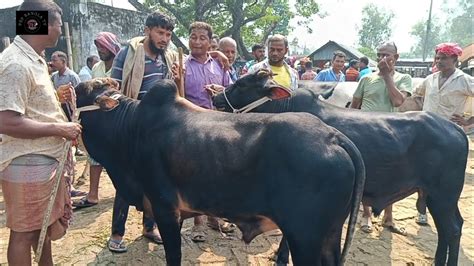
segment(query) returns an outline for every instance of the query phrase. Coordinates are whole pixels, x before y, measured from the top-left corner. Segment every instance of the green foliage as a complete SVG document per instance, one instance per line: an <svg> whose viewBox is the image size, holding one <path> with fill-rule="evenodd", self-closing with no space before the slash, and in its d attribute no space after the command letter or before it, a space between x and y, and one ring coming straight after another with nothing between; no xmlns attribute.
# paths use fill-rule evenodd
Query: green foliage
<svg viewBox="0 0 474 266"><path fill-rule="evenodd" d="M427 39L426 46L426 58L434 58L434 50L435 46L445 40L445 37L438 19L436 17L432 17L429 36L426 40L427 23L428 23L427 19L423 19L417 22L412 28L409 34L416 39L415 45L411 49L410 54L410 58L423 58L423 50L425 43Z"/></svg>
<svg viewBox="0 0 474 266"><path fill-rule="evenodd" d="M447 20L442 22L437 17L433 17L431 23L431 28L427 42L427 58L430 58L434 56L434 48L437 44L445 42L453 42L458 43L463 47L473 43L473 4L472 0L457 0L457 3L453 4L452 2L444 1L442 8L444 14L447 14ZM409 33L417 40L409 53L402 55L406 58L422 58L423 46L426 38L427 20L426 18L417 22Z"/></svg>
<svg viewBox="0 0 474 266"><path fill-rule="evenodd" d="M359 44L361 47L368 48L375 50L379 44L383 42L388 40L391 36L392 32L391 24L394 17L394 13L392 11L388 11L378 7L372 3L365 6L362 11L362 24L358 32L359 38Z"/></svg>
<svg viewBox="0 0 474 266"><path fill-rule="evenodd" d="M375 60L377 59L376 50L368 47L360 47L359 46L358 51L362 53L369 58L373 60Z"/></svg>
<svg viewBox="0 0 474 266"><path fill-rule="evenodd" d="M263 43L269 35L278 33L286 35L292 30L289 26L289 21L297 15L302 17L302 21L298 21L299 25L307 27L308 32L312 31L308 26L311 21L310 17L318 12L319 8L315 0L297 0L296 13L291 11L288 0L178 0L173 1L165 0L144 0L144 6L151 10L160 10L171 15L176 18L177 23L175 33L180 37L187 37L189 25L195 21L204 21L212 25L214 32L221 37L228 36L232 36L237 42L238 46L245 45L241 51L251 46L256 43Z"/></svg>
<svg viewBox="0 0 474 266"><path fill-rule="evenodd" d="M456 6L453 10L448 10L448 14L453 14L449 19L448 25L448 30L446 33L448 37L449 41L455 42L459 43L462 47L464 47L474 42L473 38L474 34L474 29L473 31L474 23L473 16L474 8L473 6L474 4L472 0L457 0L458 4Z"/></svg>

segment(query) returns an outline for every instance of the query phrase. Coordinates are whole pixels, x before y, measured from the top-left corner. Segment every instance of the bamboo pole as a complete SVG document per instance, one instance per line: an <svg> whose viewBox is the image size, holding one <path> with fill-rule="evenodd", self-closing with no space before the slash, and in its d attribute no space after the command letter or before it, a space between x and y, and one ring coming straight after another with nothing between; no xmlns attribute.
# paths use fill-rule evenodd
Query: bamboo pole
<svg viewBox="0 0 474 266"><path fill-rule="evenodd" d="M71 41L68 22L64 22L65 37L66 41L67 50L68 62L69 68L73 70L74 71L72 54Z"/></svg>
<svg viewBox="0 0 474 266"><path fill-rule="evenodd" d="M183 50L180 46L178 49L179 59L179 69L178 67L180 77L179 81L178 90L180 96L184 98L185 97L184 82L184 73L183 69L184 69L183 63L184 65L183 58Z"/></svg>

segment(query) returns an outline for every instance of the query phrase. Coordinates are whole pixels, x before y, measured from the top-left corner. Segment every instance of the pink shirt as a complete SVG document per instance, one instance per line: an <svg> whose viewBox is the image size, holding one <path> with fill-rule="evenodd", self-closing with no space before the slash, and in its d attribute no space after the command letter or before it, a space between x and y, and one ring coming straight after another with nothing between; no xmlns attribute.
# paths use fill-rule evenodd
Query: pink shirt
<svg viewBox="0 0 474 266"><path fill-rule="evenodd" d="M226 87L232 83L228 71L224 72L218 62L208 55L208 59L203 63L200 63L191 55L186 58L185 65L186 72L185 77L185 98L197 105L204 108L213 109L212 101L211 97L205 88L205 85L216 84Z"/></svg>

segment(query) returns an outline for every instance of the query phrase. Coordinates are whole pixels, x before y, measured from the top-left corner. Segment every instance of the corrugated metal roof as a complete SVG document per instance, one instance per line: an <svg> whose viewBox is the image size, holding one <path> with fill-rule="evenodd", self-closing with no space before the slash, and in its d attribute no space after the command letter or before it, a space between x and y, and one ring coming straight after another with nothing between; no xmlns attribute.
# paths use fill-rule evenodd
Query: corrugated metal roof
<svg viewBox="0 0 474 266"><path fill-rule="evenodd" d="M309 57L313 58L316 53L320 52L327 47L332 45L335 46L339 47L339 49L347 54L348 58L355 58L359 59L360 57L367 56L362 53L356 49L352 47L330 40L325 44L320 47L310 54ZM373 67L377 66L377 62L369 58L369 66ZM331 60L332 58L332 54L330 58L323 58L321 59L327 60Z"/></svg>

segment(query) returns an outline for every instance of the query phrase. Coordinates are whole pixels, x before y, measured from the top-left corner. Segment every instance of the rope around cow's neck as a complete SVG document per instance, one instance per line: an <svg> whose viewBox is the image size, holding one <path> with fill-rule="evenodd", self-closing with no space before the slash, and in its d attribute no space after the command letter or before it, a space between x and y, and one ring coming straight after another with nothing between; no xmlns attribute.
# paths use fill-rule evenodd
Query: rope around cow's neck
<svg viewBox="0 0 474 266"><path fill-rule="evenodd" d="M232 104L230 102L226 94L226 89L224 89L223 92L224 97L227 103L234 113L246 113L267 102L268 101L272 101L272 99L270 97L266 96L259 99L253 102L252 102L245 106L239 109L234 108Z"/></svg>

